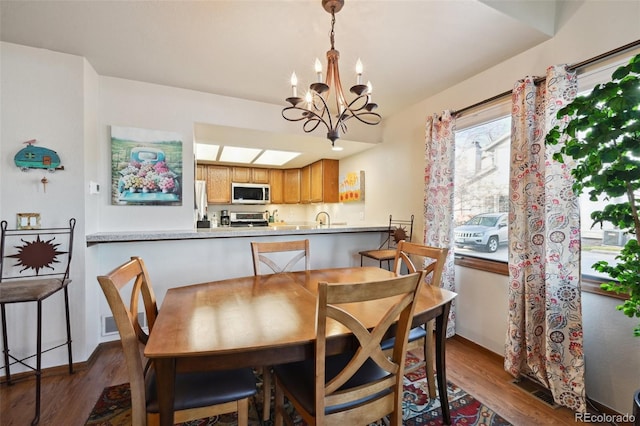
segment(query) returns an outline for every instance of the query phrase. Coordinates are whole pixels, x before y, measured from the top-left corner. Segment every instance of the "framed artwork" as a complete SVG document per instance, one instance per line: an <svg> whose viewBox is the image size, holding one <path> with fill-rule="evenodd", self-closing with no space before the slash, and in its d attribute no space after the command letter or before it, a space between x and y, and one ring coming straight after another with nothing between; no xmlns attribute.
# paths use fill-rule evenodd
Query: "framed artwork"
<svg viewBox="0 0 640 426"><path fill-rule="evenodd" d="M349 172L339 177L339 202L360 202L364 201L365 191L364 178L365 174L363 170L358 172Z"/></svg>
<svg viewBox="0 0 640 426"><path fill-rule="evenodd" d="M183 156L181 135L171 132L124 127L111 126L111 168L112 172L111 193L112 205L154 205L177 206L182 205L182 160Z"/></svg>

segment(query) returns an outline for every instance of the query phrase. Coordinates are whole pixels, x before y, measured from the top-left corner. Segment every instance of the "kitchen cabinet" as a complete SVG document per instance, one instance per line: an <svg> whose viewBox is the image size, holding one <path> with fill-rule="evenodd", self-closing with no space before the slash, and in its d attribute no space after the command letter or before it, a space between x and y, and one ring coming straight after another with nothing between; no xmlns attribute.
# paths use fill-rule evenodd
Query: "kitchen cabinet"
<svg viewBox="0 0 640 426"><path fill-rule="evenodd" d="M300 203L311 203L311 165L306 166L301 168L300 171Z"/></svg>
<svg viewBox="0 0 640 426"><path fill-rule="evenodd" d="M334 160L324 159L310 164L309 179L310 183L309 202L316 203L316 202L335 203L339 201L339 160Z"/></svg>
<svg viewBox="0 0 640 426"><path fill-rule="evenodd" d="M300 202L300 169L284 169L283 190L283 199L284 203L291 204L295 204Z"/></svg>
<svg viewBox="0 0 640 426"><path fill-rule="evenodd" d="M326 203L335 203L339 201L338 186L339 160L322 159L304 167L293 169L274 169L202 164L196 165L196 180L207 180L207 197L209 203L222 204L231 204L231 182L271 184L271 204Z"/></svg>
<svg viewBox="0 0 640 426"><path fill-rule="evenodd" d="M269 175L270 193L271 203L276 204L280 204L284 203L284 171L281 169L269 169Z"/></svg>
<svg viewBox="0 0 640 426"><path fill-rule="evenodd" d="M252 168L251 171L251 181L254 183L258 183L269 184L270 182L270 170L265 168Z"/></svg>
<svg viewBox="0 0 640 426"><path fill-rule="evenodd" d="M249 183L251 180L251 169L248 167L232 167L232 182L245 183Z"/></svg>
<svg viewBox="0 0 640 426"><path fill-rule="evenodd" d="M232 182L243 183L269 183L269 169L263 168L239 167L232 167Z"/></svg>
<svg viewBox="0 0 640 426"><path fill-rule="evenodd" d="M207 195L208 203L227 204L231 203L231 169L226 166L207 165Z"/></svg>

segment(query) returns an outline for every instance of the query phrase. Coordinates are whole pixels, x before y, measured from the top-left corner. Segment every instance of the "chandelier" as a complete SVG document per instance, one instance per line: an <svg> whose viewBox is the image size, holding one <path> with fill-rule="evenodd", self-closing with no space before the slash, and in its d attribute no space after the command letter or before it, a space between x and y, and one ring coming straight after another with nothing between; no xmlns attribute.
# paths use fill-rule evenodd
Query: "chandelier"
<svg viewBox="0 0 640 426"><path fill-rule="evenodd" d="M341 10L344 4L344 0L322 0L323 8L331 14L331 27L330 38L331 48L327 53L327 69L325 82L322 82L322 65L316 57L315 66L317 82L311 84L304 98L297 96L297 78L294 71L291 77L292 96L285 99L292 105L284 108L282 112L282 117L289 121L304 121L303 130L307 133L312 132L321 124L327 128L327 138L332 142L332 147L336 150L335 141L347 131L346 122L352 118L369 125L377 125L381 120L381 115L372 111L377 108L377 104L371 102L372 87L370 82L362 85L362 77L363 67L359 58L356 65L356 84L349 89L356 97L349 102L345 96L340 78L338 62L339 54L334 45L334 36L335 14Z"/></svg>

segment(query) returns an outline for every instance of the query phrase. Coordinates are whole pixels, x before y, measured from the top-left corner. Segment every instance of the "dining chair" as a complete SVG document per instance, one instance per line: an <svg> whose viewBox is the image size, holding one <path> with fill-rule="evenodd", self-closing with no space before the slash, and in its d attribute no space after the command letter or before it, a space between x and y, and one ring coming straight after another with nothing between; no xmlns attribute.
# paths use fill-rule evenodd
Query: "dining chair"
<svg viewBox="0 0 640 426"><path fill-rule="evenodd" d="M281 426L285 417L290 425L292 421L285 408L285 397L308 425L339 425L368 424L389 416L390 424L400 426L402 422L403 381L407 339L415 307L415 301L422 285L424 272L417 273L376 281L353 283L335 283L319 282L318 287L314 359L274 366L275 386L275 426ZM332 330L345 328L355 336L354 350L334 355L326 356ZM395 323L397 338L390 358L383 352L380 344L385 335ZM362 315L378 309L381 299L385 299L385 307L379 313L377 324L367 324Z"/></svg>
<svg viewBox="0 0 640 426"><path fill-rule="evenodd" d="M261 275L261 264L265 265L270 269L269 273L279 273L291 271L304 259L304 270L310 270L310 250L309 239L304 240L273 242L251 242L251 246L253 261L254 275ZM263 383L263 421L269 420L270 416L272 378L271 372L272 366L264 366L258 369L262 371Z"/></svg>
<svg viewBox="0 0 640 426"><path fill-rule="evenodd" d="M390 214L389 219L388 228L386 232L386 238L377 249L360 251L359 253L361 257L361 266L363 266L363 259L366 257L378 261L380 268L385 260L387 263L387 268L389 268L391 262L395 257L397 245L400 241L404 240L411 241L412 237L414 218L412 214L409 220L399 219L394 219Z"/></svg>
<svg viewBox="0 0 640 426"><path fill-rule="evenodd" d="M73 374L72 344L68 288L71 281L69 277L73 248L74 230L77 219L71 218L65 227L31 229L30 227L25 228L9 229L7 221L0 222L1 234L0 257L0 311L1 315L5 379L8 384L12 384L10 366L17 363L35 372L35 414L32 424L39 423L41 403L41 365L42 353L66 346L67 352L69 374ZM31 356L11 356L8 341L6 304L36 302L37 308L36 354ZM43 350L42 341L43 301L62 290L63 294L66 325L66 341L58 345ZM26 309L24 313L15 318L17 322L29 322ZM35 356L35 368L27 362L34 356Z"/></svg>
<svg viewBox="0 0 640 426"><path fill-rule="evenodd" d="M305 270L310 270L309 239L304 240L272 242L251 242L251 247L253 259L254 275L261 275L261 264L268 266L271 273L278 273L291 271L299 261L304 259ZM285 253L292 255L284 258L280 255Z"/></svg>
<svg viewBox="0 0 640 426"><path fill-rule="evenodd" d="M111 310L119 332L129 376L131 392L132 424L136 426L159 424L159 405L157 399L155 372L152 364L149 359L143 364L142 349L152 331L158 312L155 296L144 261L139 257L132 257L129 261L119 266L106 275L97 277ZM256 394L255 376L250 368L243 369L181 373L177 373L175 382L174 419L178 423L234 412L238 412L238 424L246 426L248 422L249 398ZM143 329L138 320L138 306L141 299L147 319L148 333ZM129 295L127 290L122 290L133 282ZM131 300L129 306L124 302L127 297Z"/></svg>
<svg viewBox="0 0 640 426"><path fill-rule="evenodd" d="M398 276L406 270L407 273L414 273L420 270L424 271L425 281L430 285L439 287L446 260L448 249L432 247L400 240L396 252L393 269ZM410 372L424 366L430 396L435 397L436 392L433 366L435 353L433 337L434 329L434 321L432 320L421 326L412 328L409 333L407 350L411 351L422 347L424 357L422 362L415 363L405 371ZM383 349L389 353L395 345L395 338L390 338L382 342Z"/></svg>

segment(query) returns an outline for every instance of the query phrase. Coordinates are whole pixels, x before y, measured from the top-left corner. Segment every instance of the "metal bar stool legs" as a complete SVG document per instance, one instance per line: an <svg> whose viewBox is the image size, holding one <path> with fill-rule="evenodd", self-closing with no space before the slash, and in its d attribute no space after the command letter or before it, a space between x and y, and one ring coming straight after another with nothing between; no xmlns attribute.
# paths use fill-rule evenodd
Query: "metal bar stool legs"
<svg viewBox="0 0 640 426"><path fill-rule="evenodd" d="M68 358L69 374L73 374L73 367L72 344L71 330L70 319L70 315L69 302L68 289L66 286L64 289L65 308L66 322L67 340L66 345L67 343Z"/></svg>
<svg viewBox="0 0 640 426"><path fill-rule="evenodd" d="M4 358L4 362L5 378L8 385L11 385L11 379L9 363L10 363L9 354L7 334L6 321L6 317L5 304L0 304L1 317L2 323L3 352Z"/></svg>
<svg viewBox="0 0 640 426"><path fill-rule="evenodd" d="M19 360L9 355L7 326L6 323L6 315L5 304L2 304L0 308L2 319L2 332L5 378L8 385L13 385L10 372L11 358L15 359L15 362L22 364L35 371L36 390L35 388L35 415L31 424L35 425L39 423L41 408L42 352L42 301L37 301L37 324L36 357L36 367L34 368L24 363L25 359ZM73 374L73 368L72 345L68 293L68 289L64 288L65 306L65 312L67 339L63 345L67 345L69 374Z"/></svg>
<svg viewBox="0 0 640 426"><path fill-rule="evenodd" d="M41 400L41 366L42 344L42 302L37 300L37 337L36 360L36 368L35 372L36 380L35 412L35 417L31 424L36 425L39 421L40 416Z"/></svg>

